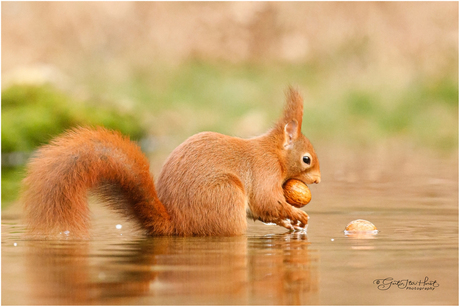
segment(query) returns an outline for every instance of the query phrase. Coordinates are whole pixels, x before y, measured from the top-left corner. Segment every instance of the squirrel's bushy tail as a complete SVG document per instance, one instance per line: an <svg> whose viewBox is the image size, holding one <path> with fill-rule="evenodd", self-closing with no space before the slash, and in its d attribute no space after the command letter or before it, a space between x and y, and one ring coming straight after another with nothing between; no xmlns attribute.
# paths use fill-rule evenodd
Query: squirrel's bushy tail
<svg viewBox="0 0 460 307"><path fill-rule="evenodd" d="M102 128L92 129L78 128L67 132L54 140L48 145L41 147L28 165L27 176L23 182L22 201L25 206L27 225L31 233L40 235L53 236L66 232L75 237L84 237L88 235L89 223L89 210L87 202L87 192L92 189L97 192L106 203L138 221L151 235L162 235L171 233L170 216L157 196L152 177L149 170L149 162L138 146L122 135Z"/></svg>

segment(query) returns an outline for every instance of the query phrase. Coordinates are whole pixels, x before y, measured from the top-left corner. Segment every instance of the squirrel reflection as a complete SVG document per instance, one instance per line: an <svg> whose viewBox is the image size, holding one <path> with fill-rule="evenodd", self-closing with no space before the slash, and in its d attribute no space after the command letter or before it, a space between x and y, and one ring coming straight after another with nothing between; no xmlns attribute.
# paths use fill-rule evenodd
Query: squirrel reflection
<svg viewBox="0 0 460 307"><path fill-rule="evenodd" d="M123 240L123 248L115 247L116 251L111 250L110 255L106 252L112 246L94 247L95 242L82 241L51 243L47 245L30 242L29 263L34 285L33 302L40 304L144 304L229 304L233 305L268 304L285 305L318 303L318 279L317 264L318 256L315 251L311 250L305 234L288 233L288 234L249 237L245 236L212 238L188 237L167 237L143 238L129 242Z"/></svg>

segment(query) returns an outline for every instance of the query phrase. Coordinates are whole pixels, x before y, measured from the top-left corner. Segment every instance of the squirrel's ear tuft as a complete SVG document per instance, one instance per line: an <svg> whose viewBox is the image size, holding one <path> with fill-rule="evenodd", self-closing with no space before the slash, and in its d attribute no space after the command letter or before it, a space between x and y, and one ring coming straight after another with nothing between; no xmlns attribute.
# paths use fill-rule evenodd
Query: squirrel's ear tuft
<svg viewBox="0 0 460 307"><path fill-rule="evenodd" d="M296 135L299 135L301 132L302 121L303 115L303 99L299 92L295 89L293 87L289 87L286 93L286 101L284 109L284 112L282 117L278 123L279 128L285 129L286 124L287 126L291 121L296 121Z"/></svg>

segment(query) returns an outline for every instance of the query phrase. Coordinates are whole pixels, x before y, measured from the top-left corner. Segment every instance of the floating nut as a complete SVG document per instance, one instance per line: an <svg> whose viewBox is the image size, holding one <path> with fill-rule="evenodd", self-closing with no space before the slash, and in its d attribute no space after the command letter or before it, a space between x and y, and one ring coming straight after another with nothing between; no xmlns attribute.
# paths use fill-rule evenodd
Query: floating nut
<svg viewBox="0 0 460 307"><path fill-rule="evenodd" d="M376 226L372 223L366 220L360 219L358 219L351 222L346 226L345 231L349 233L366 232L377 232L377 230Z"/></svg>
<svg viewBox="0 0 460 307"><path fill-rule="evenodd" d="M295 207L300 208L306 205L310 202L311 198L311 193L307 185L305 185L302 181L295 179L290 179L283 185L284 195L287 202Z"/></svg>

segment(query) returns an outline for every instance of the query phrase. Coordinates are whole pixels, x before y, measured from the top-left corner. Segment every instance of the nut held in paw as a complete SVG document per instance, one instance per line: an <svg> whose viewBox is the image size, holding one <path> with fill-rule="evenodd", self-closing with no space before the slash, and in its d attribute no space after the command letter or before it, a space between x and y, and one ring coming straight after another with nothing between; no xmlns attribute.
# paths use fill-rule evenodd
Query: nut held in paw
<svg viewBox="0 0 460 307"><path fill-rule="evenodd" d="M284 195L287 202L295 207L300 208L306 205L310 202L311 198L311 193L307 185L305 185L302 181L294 179L290 179L283 185Z"/></svg>

